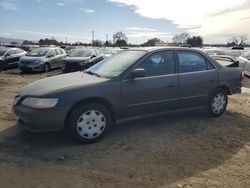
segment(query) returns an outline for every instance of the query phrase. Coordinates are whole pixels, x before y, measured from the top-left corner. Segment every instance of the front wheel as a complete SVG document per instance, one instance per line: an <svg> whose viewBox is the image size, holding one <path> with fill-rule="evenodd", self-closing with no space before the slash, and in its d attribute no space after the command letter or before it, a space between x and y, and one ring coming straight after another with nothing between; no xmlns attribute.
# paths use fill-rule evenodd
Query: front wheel
<svg viewBox="0 0 250 188"><path fill-rule="evenodd" d="M5 67L5 63L2 61L0 61L0 71L4 71L6 66Z"/></svg>
<svg viewBox="0 0 250 188"><path fill-rule="evenodd" d="M50 71L50 67L49 63L45 63L44 68L44 72L49 72Z"/></svg>
<svg viewBox="0 0 250 188"><path fill-rule="evenodd" d="M68 128L70 133L75 139L81 143L90 144L90 143L94 143L102 139L111 127L111 116L107 108L104 106L100 104L96 103L91 103L87 104L84 104L80 105L73 109L69 116L67 123Z"/></svg>
<svg viewBox="0 0 250 188"><path fill-rule="evenodd" d="M226 94L225 90L218 88L211 94L209 98L206 106L207 114L208 115L214 117L216 117L222 115L225 111L227 106L228 100L227 94Z"/></svg>

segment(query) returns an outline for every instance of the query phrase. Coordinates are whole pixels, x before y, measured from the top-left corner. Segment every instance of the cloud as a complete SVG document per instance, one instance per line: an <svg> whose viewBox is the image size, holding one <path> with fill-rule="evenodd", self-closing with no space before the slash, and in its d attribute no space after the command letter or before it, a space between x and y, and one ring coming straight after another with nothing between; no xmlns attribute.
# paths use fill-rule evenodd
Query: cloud
<svg viewBox="0 0 250 188"><path fill-rule="evenodd" d="M85 2L84 0L63 0L63 3L68 4L81 4Z"/></svg>
<svg viewBox="0 0 250 188"><path fill-rule="evenodd" d="M139 27L127 27L129 28L125 28L125 30L134 31L150 31L148 32L156 31L156 29L149 28Z"/></svg>
<svg viewBox="0 0 250 188"><path fill-rule="evenodd" d="M9 1L7 0L4 0L0 1L0 8L6 10L17 10L17 6L15 2L10 0Z"/></svg>
<svg viewBox="0 0 250 188"><path fill-rule="evenodd" d="M0 33L0 35L9 36L13 35L12 34L8 33Z"/></svg>
<svg viewBox="0 0 250 188"><path fill-rule="evenodd" d="M79 8L79 10L84 12L85 13L95 13L95 10L84 8Z"/></svg>
<svg viewBox="0 0 250 188"><path fill-rule="evenodd" d="M40 32L36 31L28 30L17 29L17 30L12 31L16 33L21 33L30 35L35 36L40 38L47 37L49 38L54 37L59 38L59 40L65 40L66 36L69 41L88 41L92 40L89 38L85 38L81 36L74 35L66 33L54 33L44 32Z"/></svg>
<svg viewBox="0 0 250 188"><path fill-rule="evenodd" d="M250 7L250 0L193 0L183 1L185 0L177 0L173 1L167 0L156 0L152 1L138 0L106 0L110 3L114 3L118 6L124 5L130 7L137 14L143 17L154 19L164 19L172 22L178 28L186 29L189 32L202 35L206 38L206 36L211 36L218 35L224 33L248 33L250 29L250 24L249 19L241 20L244 18L249 17Z"/></svg>
<svg viewBox="0 0 250 188"><path fill-rule="evenodd" d="M162 32L152 28L138 27L129 27L124 29L128 31L127 34L127 36L130 38L166 38L168 39L172 37L172 35L168 32Z"/></svg>
<svg viewBox="0 0 250 188"><path fill-rule="evenodd" d="M65 4L63 3L55 3L59 6L65 6Z"/></svg>

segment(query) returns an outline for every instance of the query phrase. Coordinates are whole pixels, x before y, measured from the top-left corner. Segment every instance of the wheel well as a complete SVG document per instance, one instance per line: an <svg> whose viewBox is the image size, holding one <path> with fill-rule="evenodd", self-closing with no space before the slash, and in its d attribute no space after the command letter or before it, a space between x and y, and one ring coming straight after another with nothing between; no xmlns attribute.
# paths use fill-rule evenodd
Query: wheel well
<svg viewBox="0 0 250 188"><path fill-rule="evenodd" d="M68 112L66 116L64 126L68 125L67 124L68 119L69 115L72 111L73 109L79 105L91 103L97 103L101 104L107 108L111 115L112 122L115 122L116 118L116 115L113 107L111 103L105 99L96 97L91 97L93 98L87 98L80 101L79 101L72 106Z"/></svg>
<svg viewBox="0 0 250 188"><path fill-rule="evenodd" d="M231 95L231 93L230 89L226 86L221 86L217 87L224 90L225 91L226 91L227 96L228 95Z"/></svg>
<svg viewBox="0 0 250 188"><path fill-rule="evenodd" d="M45 62L44 65L44 67L47 63L48 64L50 68L51 66L49 62Z"/></svg>

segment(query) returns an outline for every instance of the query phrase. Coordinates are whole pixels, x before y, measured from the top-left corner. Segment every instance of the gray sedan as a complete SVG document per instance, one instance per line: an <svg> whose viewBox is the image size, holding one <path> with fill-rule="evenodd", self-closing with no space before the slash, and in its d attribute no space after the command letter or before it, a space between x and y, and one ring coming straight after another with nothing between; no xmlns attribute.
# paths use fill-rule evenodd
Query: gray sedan
<svg viewBox="0 0 250 188"><path fill-rule="evenodd" d="M161 114L166 111L198 106L204 106L208 115L213 117L221 115L226 109L228 100L227 95L241 92L242 71L237 67L232 67L228 68L221 65L201 51L188 48L154 48L148 49L138 49L124 50L100 62L83 72L71 73L42 79L24 87L14 99L13 107L14 111L17 116L17 123L32 131L43 131L65 129L75 138L82 143L91 143L96 142L102 138L110 129L112 124L143 117Z"/></svg>

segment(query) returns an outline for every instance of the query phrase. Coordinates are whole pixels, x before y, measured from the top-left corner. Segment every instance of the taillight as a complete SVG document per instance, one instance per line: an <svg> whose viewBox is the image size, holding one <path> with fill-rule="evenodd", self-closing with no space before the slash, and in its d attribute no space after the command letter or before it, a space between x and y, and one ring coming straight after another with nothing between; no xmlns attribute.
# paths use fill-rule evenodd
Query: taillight
<svg viewBox="0 0 250 188"><path fill-rule="evenodd" d="M243 81L244 77L244 73L242 72L241 71L240 81Z"/></svg>

